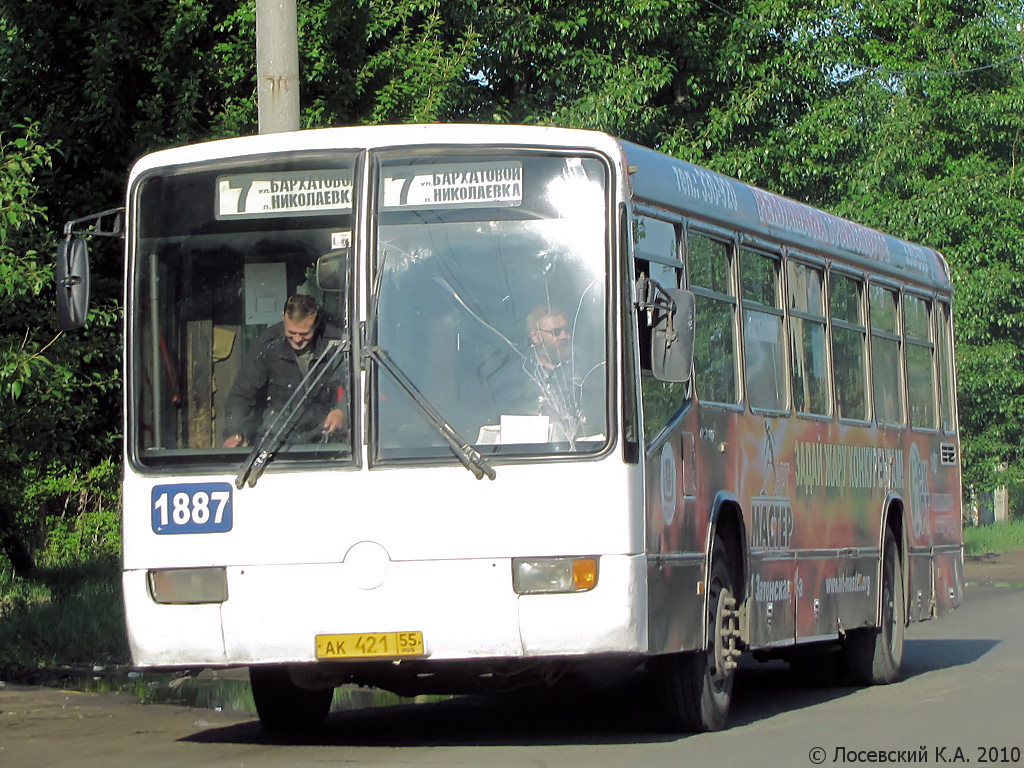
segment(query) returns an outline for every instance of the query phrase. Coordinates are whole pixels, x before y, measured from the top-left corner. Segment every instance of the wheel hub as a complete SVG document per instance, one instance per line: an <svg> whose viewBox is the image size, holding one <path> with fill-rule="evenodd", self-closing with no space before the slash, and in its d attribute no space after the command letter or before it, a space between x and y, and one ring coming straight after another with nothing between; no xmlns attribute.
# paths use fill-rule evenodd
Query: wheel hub
<svg viewBox="0 0 1024 768"><path fill-rule="evenodd" d="M738 666L738 659L741 653L737 643L740 638L739 625L739 612L736 608L736 601L728 588L722 588L719 594L717 605L715 625L716 629L712 652L713 664L712 677L716 679L723 679Z"/></svg>

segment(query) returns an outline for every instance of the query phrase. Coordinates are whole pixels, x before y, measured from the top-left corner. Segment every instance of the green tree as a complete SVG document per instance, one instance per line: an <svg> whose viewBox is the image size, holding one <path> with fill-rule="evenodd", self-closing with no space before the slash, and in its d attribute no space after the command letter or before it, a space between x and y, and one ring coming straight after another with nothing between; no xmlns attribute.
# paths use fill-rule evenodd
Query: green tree
<svg viewBox="0 0 1024 768"><path fill-rule="evenodd" d="M450 119L460 110L468 84L467 74L481 42L472 24L451 24L450 4L435 0L322 0L318 2L298 0L297 7L301 112L301 124L304 129L334 125L394 122L427 122ZM219 133L256 133L255 70L255 0L238 5L217 27L222 39L214 53L226 92L240 96L229 98L215 123Z"/></svg>
<svg viewBox="0 0 1024 768"><path fill-rule="evenodd" d="M39 510L25 509L26 481L38 467L52 467L55 472L71 471L77 461L87 461L113 448L113 436L103 407L117 383L117 370L93 363L114 340L116 310L93 310L93 327L84 338L69 339L55 329L52 300L39 300L53 294L52 260L36 251L32 244L53 238L45 229L46 214L36 201L40 176L48 171L54 146L43 144L36 125L17 125L0 137L0 358L0 471L5 481L0 487L0 545L20 574L33 569L32 540L26 537L39 518Z"/></svg>
<svg viewBox="0 0 1024 768"><path fill-rule="evenodd" d="M23 341L16 335L21 329L7 326L12 315L7 311L22 294L25 286L31 291L45 283L45 271L40 268L32 251L20 252L23 230L41 213L33 200L36 191L34 173L49 165L49 149L38 144L35 132L18 125L13 128L25 133L12 139L0 134L0 253L0 306L3 310L0 329L0 399L8 403L21 396L34 371L44 359L39 351L31 348L27 335ZM18 572L24 574L33 568L32 556L18 527L16 502L0 489L0 545ZM4 424L0 431L3 448L0 454L0 470L11 470L15 457L10 447L14 441L10 439L12 424Z"/></svg>
<svg viewBox="0 0 1024 768"><path fill-rule="evenodd" d="M605 130L942 250L948 256L959 294L956 309L965 469L968 482L986 488L1000 481L996 468L1024 471L1024 442L1019 416L1024 384L1021 226L1021 195L1018 174L1022 80L1019 0L936 0L871 4L817 0L592 0L298 0L302 126L440 120L554 124ZM42 147L61 146L50 171L34 165L36 200L57 222L117 204L132 160L141 153L173 144L255 131L255 0L79 0L0 0L0 125L13 125L28 115L39 124L34 140ZM118 431L115 382L118 365L117 316L122 262L116 247L94 249L96 312L84 334L59 339L36 360L50 324L43 263L33 252L51 253L54 232L36 212L22 217L10 269L38 269L17 282L8 318L22 314L29 336L9 331L14 351L25 337L24 359L76 371L73 380L50 376L51 400L78 401L73 382L93 381L83 402L96 404L70 430L106 436L80 449L99 461ZM21 379L20 404L43 396ZM3 380L5 397L15 398L14 378Z"/></svg>
<svg viewBox="0 0 1024 768"><path fill-rule="evenodd" d="M481 85L464 111L480 119L564 124L605 129L945 252L958 293L955 309L965 484L983 488L1019 478L1024 469L1024 354L1024 291L1024 199L1019 178L1024 90L1020 3L1001 0L870 4L813 0L695 0L679 3L638 0L586 3L535 1L455 4L452 15L475 13L482 40L478 67Z"/></svg>
<svg viewBox="0 0 1024 768"><path fill-rule="evenodd" d="M32 569L32 554L44 543L47 497L70 493L76 481L117 454L120 425L120 308L122 256L116 243L92 242L93 306L85 329L65 336L55 331L51 257L60 222L115 205L122 198L127 171L136 156L164 146L256 131L254 23L254 0L141 0L128 6L115 0L34 0L30 3L0 0L0 125L13 125L29 114L32 124L3 142L0 233L0 337L1 467L6 482L0 490L0 546L22 574ZM456 101L451 90L464 84L467 61L475 46L471 31L451 42L441 27L440 2L307 2L299 1L302 41L304 125L410 119L442 120Z"/></svg>
<svg viewBox="0 0 1024 768"><path fill-rule="evenodd" d="M1024 196L1016 169L1021 147L1020 115L1024 110L1021 41L1014 28L1022 7L998 0L979 3L935 2L904 6L851 4L835 16L842 34L830 47L843 63L833 91L791 127L795 139L774 141L769 176L789 194L808 198L837 213L941 250L949 261L956 290L955 323L959 362L959 391L965 485L988 490L1008 480L1018 482L1024 467L1024 424L1019 415L1024 404L1024 295L1020 290L1024 272Z"/></svg>

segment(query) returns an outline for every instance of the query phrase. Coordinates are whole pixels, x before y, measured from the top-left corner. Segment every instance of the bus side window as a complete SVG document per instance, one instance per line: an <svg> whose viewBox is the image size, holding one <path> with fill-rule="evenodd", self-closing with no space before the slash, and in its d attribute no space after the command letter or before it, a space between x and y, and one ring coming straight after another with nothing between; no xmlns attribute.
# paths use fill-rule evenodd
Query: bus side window
<svg viewBox="0 0 1024 768"><path fill-rule="evenodd" d="M679 260L678 238L675 225L667 221L639 216L634 223L634 236L637 274L644 273L664 289L680 288L682 275L682 264ZM641 372L641 393L643 408L643 422L645 441L649 441L665 428L669 422L689 400L689 383L659 381L653 376L649 356L649 328L645 310L639 319Z"/></svg>
<svg viewBox="0 0 1024 768"><path fill-rule="evenodd" d="M744 355L747 399L753 409L780 411L788 409L788 388L785 382L785 348L782 332L783 312L781 302L779 261L776 257L745 248L740 251L740 269L743 301Z"/></svg>
<svg viewBox="0 0 1024 768"><path fill-rule="evenodd" d="M829 296L831 319L832 342L838 412L840 417L864 421L868 420L866 346L866 329L863 308L863 282L856 278L832 272L830 276Z"/></svg>
<svg viewBox="0 0 1024 768"><path fill-rule="evenodd" d="M952 323L949 304L940 301L937 308L936 316L937 326L937 357L941 403L941 413L942 429L949 434L957 431L956 422L955 394L953 384L953 350Z"/></svg>
<svg viewBox="0 0 1024 768"><path fill-rule="evenodd" d="M826 416L831 415L831 397L827 355L824 295L824 276L821 268L790 259L787 263L791 348L793 357L792 380L795 405L798 412Z"/></svg>
<svg viewBox="0 0 1024 768"><path fill-rule="evenodd" d="M872 383L876 420L879 424L900 425L905 423L903 396L902 340L899 324L899 293L895 290L872 282L869 293L870 301L871 337Z"/></svg>
<svg viewBox="0 0 1024 768"><path fill-rule="evenodd" d="M904 324L906 347L908 389L914 395L908 400L910 423L914 427L928 429L937 429L935 365L935 346L932 335L931 301L920 297L905 293L904 300Z"/></svg>
<svg viewBox="0 0 1024 768"><path fill-rule="evenodd" d="M736 292L731 270L732 248L731 244L698 232L689 232L687 236L687 260L690 288L696 298L696 307L694 363L697 394L702 401L734 405L739 402L737 380L737 334L736 325L737 305Z"/></svg>

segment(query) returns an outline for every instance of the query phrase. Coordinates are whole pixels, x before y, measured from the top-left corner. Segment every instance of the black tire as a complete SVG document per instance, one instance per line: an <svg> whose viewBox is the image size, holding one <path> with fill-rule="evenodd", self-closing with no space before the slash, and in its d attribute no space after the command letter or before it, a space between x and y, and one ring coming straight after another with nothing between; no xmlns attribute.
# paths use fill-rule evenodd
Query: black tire
<svg viewBox="0 0 1024 768"><path fill-rule="evenodd" d="M707 588L707 613L705 620L707 642L705 650L674 654L656 658L651 665L667 730L674 732L699 732L720 730L725 727L731 702L735 673L734 643L730 645L729 634L735 635L738 625L735 609L735 591L728 553L723 543L716 538L712 551L712 561Z"/></svg>
<svg viewBox="0 0 1024 768"><path fill-rule="evenodd" d="M299 732L316 730L322 726L329 712L333 696L333 688L311 690L299 687L293 682L287 666L253 666L249 668L250 681L258 716L264 728L276 732Z"/></svg>
<svg viewBox="0 0 1024 768"><path fill-rule="evenodd" d="M906 613L902 565L894 534L887 527L883 545L883 560L881 590L881 626L856 629L847 633L844 650L848 670L855 682L864 685L887 684L899 679L903 656Z"/></svg>

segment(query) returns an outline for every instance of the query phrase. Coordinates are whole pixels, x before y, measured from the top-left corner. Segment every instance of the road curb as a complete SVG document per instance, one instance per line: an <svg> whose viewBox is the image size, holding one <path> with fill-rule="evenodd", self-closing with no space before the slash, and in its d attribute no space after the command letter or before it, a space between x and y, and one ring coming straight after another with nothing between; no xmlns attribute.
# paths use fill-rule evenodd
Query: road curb
<svg viewBox="0 0 1024 768"><path fill-rule="evenodd" d="M969 581L965 582L965 587L969 588L974 587L989 587L1015 589L1024 589L1024 582L997 581L989 579L985 579L978 581Z"/></svg>

